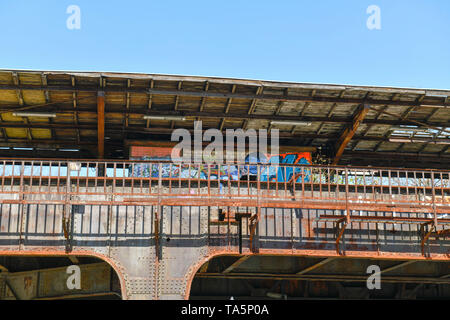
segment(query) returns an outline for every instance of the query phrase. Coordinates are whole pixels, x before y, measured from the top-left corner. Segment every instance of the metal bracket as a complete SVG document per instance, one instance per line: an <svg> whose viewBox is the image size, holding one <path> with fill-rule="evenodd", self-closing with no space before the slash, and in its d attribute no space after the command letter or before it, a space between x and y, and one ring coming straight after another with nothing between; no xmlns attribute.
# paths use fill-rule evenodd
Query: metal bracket
<svg viewBox="0 0 450 320"><path fill-rule="evenodd" d="M255 235L257 226L259 221L258 216L259 218L258 214L254 214L256 215L251 216L249 220L250 235L249 237L250 251L252 252L256 252L256 247L253 246L253 242Z"/></svg>
<svg viewBox="0 0 450 320"><path fill-rule="evenodd" d="M336 223L336 252L339 254L341 254L340 249L340 241L342 237L347 226L347 218L345 218L338 220ZM343 224L342 225L342 226L339 225Z"/></svg>
<svg viewBox="0 0 450 320"><path fill-rule="evenodd" d="M425 256L425 245L428 241L429 238L433 232L434 229L435 231L436 225L433 223L435 222L428 222L424 224L421 224L420 229L420 234L422 239L421 242L421 251L423 256ZM425 232L425 227L431 224L431 226L427 232Z"/></svg>
<svg viewBox="0 0 450 320"><path fill-rule="evenodd" d="M159 216L157 211L155 214L154 225L155 247L156 256L157 260L160 260L160 256L159 235Z"/></svg>

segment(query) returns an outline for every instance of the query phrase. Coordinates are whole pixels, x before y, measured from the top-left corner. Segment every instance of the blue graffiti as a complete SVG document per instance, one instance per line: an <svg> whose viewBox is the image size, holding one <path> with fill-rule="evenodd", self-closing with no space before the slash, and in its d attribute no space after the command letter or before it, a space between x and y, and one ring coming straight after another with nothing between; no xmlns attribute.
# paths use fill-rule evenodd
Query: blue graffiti
<svg viewBox="0 0 450 320"><path fill-rule="evenodd" d="M262 153L248 155L245 159L245 164L237 166L235 165L193 165L169 163L136 163L129 167L129 176L138 177L159 177L160 170L162 178L192 178L209 179L221 181L257 180L258 174L258 167L255 163L259 163L259 173L260 181L265 182L290 182L295 175L296 183L309 182L311 178L311 170L304 167L282 166L288 164L310 165L309 161L303 157L297 161L299 154L293 153L282 155L274 156L269 159ZM158 158L143 157L142 160L170 160L168 157Z"/></svg>

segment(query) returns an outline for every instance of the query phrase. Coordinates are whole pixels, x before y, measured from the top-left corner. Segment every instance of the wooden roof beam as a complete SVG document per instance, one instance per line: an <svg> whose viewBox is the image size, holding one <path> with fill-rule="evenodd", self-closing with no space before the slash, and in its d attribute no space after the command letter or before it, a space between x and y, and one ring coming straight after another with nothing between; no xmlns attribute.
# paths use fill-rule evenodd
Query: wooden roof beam
<svg viewBox="0 0 450 320"><path fill-rule="evenodd" d="M7 128L44 129L64 129L68 130L71 129L92 130L98 129L97 123L81 124L77 126L72 124L58 123L42 123L44 124L34 123L28 124L20 122L0 122L0 126ZM339 135L329 134L305 133L299 133L293 134L283 131L278 134L281 139L299 138L314 139L321 139L338 140ZM162 127L157 127L149 128L134 126L132 126L125 129L126 132L135 133L158 134L166 134L170 135L172 132L172 128ZM435 139L421 138L414 138L413 143L448 144L450 139L444 138ZM361 141L361 140L368 141L388 142L389 138L378 136L368 136L354 135L352 140ZM122 133L124 128L120 125L112 124L108 124L105 130L111 133ZM397 137L400 139L410 139L407 137ZM33 139L36 141L40 141L44 139ZM188 130L193 132L194 128L188 129Z"/></svg>
<svg viewBox="0 0 450 320"><path fill-rule="evenodd" d="M105 113L109 114L114 113L128 113L131 115L180 116L200 118L230 118L252 120L250 119L263 120L292 121L321 122L329 123L352 124L351 118L341 116L329 118L321 116L306 116L302 118L298 116L278 115L235 113L187 111L154 111L148 112L148 110L143 108L137 109L132 109L128 110L122 106L109 104ZM395 126L408 125L417 125L417 120L400 120L382 119L378 120L370 119L366 119L362 122L369 124ZM69 107L62 104L60 105L53 103L54 107L39 107L39 112L62 113L71 113L75 112L72 107ZM77 112L97 114L96 105L89 107L77 106ZM433 129L437 127L450 127L450 122L438 122L432 121L427 126ZM4 106L0 108L0 113L7 112L14 112L14 108L20 111L21 106ZM31 110L33 106L25 105L24 107ZM441 130L441 128L436 129Z"/></svg>
<svg viewBox="0 0 450 320"><path fill-rule="evenodd" d="M150 93L149 92L148 108L149 111L152 107L152 94ZM154 82L153 78L150 82L150 89L153 89L154 87ZM146 126L146 128L149 128L150 123L150 119L147 119Z"/></svg>
<svg viewBox="0 0 450 320"><path fill-rule="evenodd" d="M226 104L224 112L227 115L230 108L232 102L232 98L228 98ZM219 128L220 131L222 131L224 123L225 123L226 119L225 117L223 118L222 119ZM236 85L232 85L231 92L231 93L235 93L236 87Z"/></svg>
<svg viewBox="0 0 450 320"><path fill-rule="evenodd" d="M46 74L41 74L41 83L45 86L47 86L48 83ZM46 89L44 92L45 99L45 103L47 104L50 104L50 96L48 91ZM51 137L52 139L56 139L56 133L54 129L52 127L51 132ZM47 120L49 120L49 123L53 123L53 119L51 117Z"/></svg>
<svg viewBox="0 0 450 320"><path fill-rule="evenodd" d="M257 88L255 97L254 95L251 102L251 103L247 112L248 115L252 114L255 108L256 108L257 96L259 96L261 95L263 91L263 87L261 86ZM246 130L248 125L249 120L247 119L245 119L242 126L243 130Z"/></svg>
<svg viewBox="0 0 450 320"><path fill-rule="evenodd" d="M299 112L299 116L303 118L305 113L309 106L310 106L311 102L305 102L305 103L300 113ZM311 93L311 97L314 97L316 93L316 92L315 88ZM297 127L295 126L293 126L291 130L292 135L295 131Z"/></svg>
<svg viewBox="0 0 450 320"><path fill-rule="evenodd" d="M99 159L104 159L104 144L105 138L104 140L105 134L105 111L104 113L105 105L105 94L102 90L98 92L97 101L97 135L98 141L97 148L98 146L97 155Z"/></svg>
<svg viewBox="0 0 450 320"><path fill-rule="evenodd" d="M397 101L369 98L371 99L357 98L342 98L330 96L326 97L317 95L315 96L284 95L262 94L262 92L253 94L233 93L225 93L206 91L189 91L168 89L128 88L124 87L111 87L102 89L107 93L111 92L118 93L128 92L133 93L143 93L160 95L164 95L200 97L229 98L256 100L277 101L281 100L286 101L320 102L325 103L358 104L383 105L406 106L410 107L413 106L417 107L421 106L425 108L450 108L449 102L441 101L428 101L422 100L422 102L414 101L405 101L397 100ZM46 90L50 91L83 92L97 92L100 87L92 86L76 86L78 87L55 85L49 86L25 85L21 84L13 85L0 84L0 90L35 90L42 91Z"/></svg>
<svg viewBox="0 0 450 320"><path fill-rule="evenodd" d="M355 116L354 114L352 125L344 130L336 144L336 153L332 163L334 165L338 164L339 161L346 147L355 134L359 126L366 116L370 109L369 109L368 105L360 105L357 110Z"/></svg>
<svg viewBox="0 0 450 320"><path fill-rule="evenodd" d="M176 111L178 110L179 100L180 96L178 95L176 95L175 98L174 106L174 110ZM177 90L180 91L181 91L183 82L181 81L179 81L177 85ZM170 126L173 130L174 126L174 121L171 121L171 124Z"/></svg>
<svg viewBox="0 0 450 320"><path fill-rule="evenodd" d="M127 111L130 109L130 92L127 92L125 97L126 101L126 107ZM123 124L124 128L128 127L129 119L129 112L127 112L128 113L124 116L125 118ZM131 86L131 79L127 79L127 88L130 88Z"/></svg>
<svg viewBox="0 0 450 320"><path fill-rule="evenodd" d="M16 93L17 97L20 107L23 107L25 103L24 102L22 91L21 89L16 89ZM14 84L18 87L20 86L20 81L17 73L13 71L12 76ZM30 141L33 139L30 128L27 128L27 137ZM28 124L29 124L29 120L28 117L23 117L23 121Z"/></svg>
<svg viewBox="0 0 450 320"><path fill-rule="evenodd" d="M77 93L75 90L72 94L73 103L74 113L74 121L77 126L79 123L77 107ZM76 88L76 83L75 76L72 76L71 79L72 87ZM77 137L77 141L80 141L80 131L78 128L76 131Z"/></svg>

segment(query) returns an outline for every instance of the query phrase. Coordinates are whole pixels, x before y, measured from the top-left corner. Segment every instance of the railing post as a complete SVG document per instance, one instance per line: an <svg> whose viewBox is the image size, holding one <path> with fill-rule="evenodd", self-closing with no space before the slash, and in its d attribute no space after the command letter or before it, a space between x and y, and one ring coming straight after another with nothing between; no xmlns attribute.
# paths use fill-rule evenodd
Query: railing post
<svg viewBox="0 0 450 320"><path fill-rule="evenodd" d="M66 238L66 252L70 252L71 251L70 242L70 233L69 235L70 230L69 225L70 227L69 210L70 212L69 205L71 189L71 177L70 172L71 172L69 163L67 160L66 165L67 170L66 177L66 190L63 209L62 224L65 240Z"/></svg>
<svg viewBox="0 0 450 320"><path fill-rule="evenodd" d="M431 177L432 195L432 202L434 217L434 225L436 228L437 224L437 213L435 197L435 188L434 175L434 171L432 171L431 173Z"/></svg>
<svg viewBox="0 0 450 320"><path fill-rule="evenodd" d="M157 260L158 262L161 258L160 251L160 244L159 240L160 236L160 216L162 209L161 201L162 185L162 166L160 162L158 165L158 201L157 210L155 214L155 249Z"/></svg>
<svg viewBox="0 0 450 320"><path fill-rule="evenodd" d="M348 177L348 169L346 166L345 171L345 197L346 219L346 220L347 225L350 221L350 213L348 201L349 186Z"/></svg>
<svg viewBox="0 0 450 320"><path fill-rule="evenodd" d="M20 227L19 246L19 251L22 247L24 241L23 236L25 224L25 220L24 216L25 212L24 189L24 176L23 178L24 172L24 163L23 161L21 162L20 175L19 197L20 201L20 222L19 229ZM14 175L14 166L12 174Z"/></svg>

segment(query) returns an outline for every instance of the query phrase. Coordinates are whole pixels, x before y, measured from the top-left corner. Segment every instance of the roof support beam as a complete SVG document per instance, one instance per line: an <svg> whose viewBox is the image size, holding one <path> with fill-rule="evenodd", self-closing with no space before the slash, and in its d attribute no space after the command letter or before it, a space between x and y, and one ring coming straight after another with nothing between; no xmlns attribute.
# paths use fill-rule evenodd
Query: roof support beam
<svg viewBox="0 0 450 320"><path fill-rule="evenodd" d="M206 96L203 96L201 99L201 101L199 107L199 112L201 112L205 109L204 108L206 101ZM208 92L209 88L209 83L210 82L206 81L204 87L204 91L205 93ZM197 116L196 120L198 121L201 119Z"/></svg>
<svg viewBox="0 0 450 320"><path fill-rule="evenodd" d="M45 101L46 104L50 104L50 96L48 91L44 91ZM41 77L41 81L44 86L47 86L47 76L46 74L42 74ZM51 138L53 139L57 139L55 129L51 129ZM52 123L54 119L50 118L48 119L49 123ZM75 103L76 105L76 102Z"/></svg>
<svg viewBox="0 0 450 320"><path fill-rule="evenodd" d="M152 107L152 95L150 92L148 102L148 109L149 111ZM150 89L153 89L154 87L154 82L153 78L150 82ZM148 120L147 118L146 127L147 128L149 128L150 122L149 118Z"/></svg>
<svg viewBox="0 0 450 320"><path fill-rule="evenodd" d="M251 119L260 120L293 121L318 122L329 123L352 124L352 119L347 117L342 116L329 118L325 117L309 116L302 117L296 116L276 115L240 113L208 112L191 111L187 112L181 111L176 112L172 111L148 111L148 109L133 109L127 110L124 106L112 105L108 105L107 114L113 114L126 113L137 116L151 115L160 116L184 116L190 118L227 118L251 120ZM377 120L371 119L365 119L362 123L370 124L396 126L407 125L416 125L418 121L412 120L407 120L381 119ZM63 113L71 113L75 112L73 107L69 107L62 104L57 104L52 108L36 106L40 112ZM96 106L87 107L77 106L78 112L97 114ZM20 111L24 107L17 106L8 106L6 107L0 107L0 113L7 112L14 112L14 108ZM450 127L450 122L431 122L427 127ZM32 110L34 106L25 105L26 110Z"/></svg>
<svg viewBox="0 0 450 320"><path fill-rule="evenodd" d="M257 96L261 95L263 91L263 87L261 86L257 88L255 96L252 97L252 100L249 108L247 112L248 115L252 114L255 108L256 108ZM245 119L243 125L243 130L246 130L248 125L248 119Z"/></svg>
<svg viewBox="0 0 450 320"><path fill-rule="evenodd" d="M400 263L390 267L384 269L379 272L379 274L380 274L392 271L403 267L413 263L417 261L412 260L410 261L408 261Z"/></svg>
<svg viewBox="0 0 450 320"><path fill-rule="evenodd" d="M16 93L17 97L20 107L23 107L25 104L23 97L22 90L20 89L16 89ZM20 86L20 82L18 74L15 72L13 72L12 75L13 80L14 84L18 87ZM27 137L30 141L33 139L30 128L29 128L25 131L27 131ZM28 118L27 117L23 117L23 121L28 124L29 122Z"/></svg>
<svg viewBox="0 0 450 320"><path fill-rule="evenodd" d="M227 274L225 273L229 273L240 265L251 257L251 255L246 255L241 257L224 270L222 273Z"/></svg>
<svg viewBox="0 0 450 320"><path fill-rule="evenodd" d="M259 279L284 280L330 281L343 282L367 282L367 276L353 275L318 274L310 275L303 275L272 273L256 273L246 272L244 273L230 273L226 274L220 273L197 273L195 278L217 278L240 279ZM394 283L398 282L413 283L425 283L446 284L450 284L450 281L445 278L409 276L385 276L382 280L386 283Z"/></svg>
<svg viewBox="0 0 450 320"><path fill-rule="evenodd" d="M305 113L309 106L310 106L311 102L305 102L305 103L302 109L299 114L300 117L303 118ZM298 126L293 126L291 130L291 134L292 134L296 131L297 127ZM315 88L311 93L311 97L314 97L316 93L316 92ZM284 94L287 95L287 94L288 93Z"/></svg>
<svg viewBox="0 0 450 320"><path fill-rule="evenodd" d="M336 153L332 163L334 165L338 164L339 161L346 147L355 134L359 126L364 119L368 112L370 108L366 105L360 105L358 108L356 113L353 118L352 125L344 130L344 131L341 135L336 144Z"/></svg>
<svg viewBox="0 0 450 320"><path fill-rule="evenodd" d="M97 100L97 125L98 147L98 152L97 154L99 159L103 159L104 157L104 148L105 120L105 111L104 113L105 105L105 95L103 91L99 91L98 93Z"/></svg>
<svg viewBox="0 0 450 320"><path fill-rule="evenodd" d="M77 104L77 92L74 91L72 95L73 101L74 117L74 121L77 126L79 123L78 117ZM71 79L72 85L75 89L76 85L75 76L72 76ZM77 129L77 141L80 141L80 131L81 130Z"/></svg>
<svg viewBox="0 0 450 320"><path fill-rule="evenodd" d="M174 110L176 111L178 110L179 100L180 96L178 95L176 96L175 97L174 106ZM181 81L179 81L177 87L178 91L181 91L183 82ZM174 127L174 123L176 122L172 121L170 122L171 124L171 128L173 129Z"/></svg>
<svg viewBox="0 0 450 320"><path fill-rule="evenodd" d="M131 93L127 92L125 97L126 103L127 114L124 115L124 119L123 126L125 129L128 125L129 121L129 114L128 110L130 109L130 94ZM129 78L127 81L127 88L130 88L131 86L131 81Z"/></svg>
<svg viewBox="0 0 450 320"><path fill-rule="evenodd" d="M0 126L5 128L46 129L75 129L94 130L98 129L98 125L94 123L86 124L81 124L77 126L73 124L53 123L42 123L44 124L36 123L6 122L0 122ZM288 132L280 132L279 135L280 139L293 139L297 138L314 139L327 139L338 140L339 136L332 134L299 133L292 134ZM169 135L172 133L172 129L165 127L155 127L149 128L134 126L126 128L124 132L135 133ZM447 144L450 142L445 138L434 139L420 138L414 138L414 140L406 141L410 138L405 137L405 142L436 144ZM355 135L351 140L363 141L361 140L368 141L389 142L389 139L385 137L373 136L365 136ZM123 129L122 125L110 124L105 127L105 132L114 133L123 133ZM50 140L48 139L34 139L34 142L39 143ZM22 142L22 140L13 138L8 138L13 142L19 141ZM80 141L79 144L83 144L87 141ZM193 132L193 127L188 131ZM53 139L53 141L59 141L61 140ZM0 139L1 142L5 139ZM78 143L75 140L74 143Z"/></svg>
<svg viewBox="0 0 450 320"><path fill-rule="evenodd" d="M301 275L311 271L332 261L336 259L336 257L329 257L304 269L296 273L296 275Z"/></svg>
<svg viewBox="0 0 450 320"><path fill-rule="evenodd" d="M175 90L135 88L125 88L111 87L102 89L106 92L116 92L144 93L158 95L165 95L201 97L229 98L238 99L242 99L276 101L280 100L285 101L320 102L330 103L355 104L385 105L404 106L412 106L428 108L450 108L449 102L429 101L424 101L420 102L416 101L396 101L370 98L366 99L362 98L345 98L333 97L313 96L283 95L263 94L261 92L254 94L230 93L223 93L207 91L195 91ZM25 85L16 84L18 85L0 85L0 90L35 90L42 91L46 90L50 91L83 92L98 92L98 87L79 86L76 88L69 86L47 86Z"/></svg>
<svg viewBox="0 0 450 320"><path fill-rule="evenodd" d="M230 108L232 102L232 98L228 98L226 104L225 108L224 113L227 114ZM224 118L222 118L219 128L220 131L222 131L224 124L226 120L225 116ZM236 89L236 85L232 85L231 92L232 93L234 93Z"/></svg>

